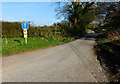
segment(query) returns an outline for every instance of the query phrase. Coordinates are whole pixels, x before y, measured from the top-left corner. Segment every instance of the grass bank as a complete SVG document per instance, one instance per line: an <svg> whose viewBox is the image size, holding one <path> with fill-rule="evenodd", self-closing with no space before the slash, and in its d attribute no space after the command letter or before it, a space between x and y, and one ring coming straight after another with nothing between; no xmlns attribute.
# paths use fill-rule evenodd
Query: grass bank
<svg viewBox="0 0 120 84"><path fill-rule="evenodd" d="M26 44L25 45L24 38L2 38L2 54L3 56L7 56L13 54L15 54L21 52L33 50L41 48L45 48L51 46L57 45L63 43L69 42L74 40L75 39L70 37L66 38L65 37L57 38L45 38L35 37L31 37L33 38L28 38L28 43Z"/></svg>
<svg viewBox="0 0 120 84"><path fill-rule="evenodd" d="M100 62L102 66L105 70L107 73L108 78L110 81L111 82L120 82L120 40L115 41L111 41L105 38L97 38L96 40L97 44L98 44L96 48L97 48L98 59Z"/></svg>

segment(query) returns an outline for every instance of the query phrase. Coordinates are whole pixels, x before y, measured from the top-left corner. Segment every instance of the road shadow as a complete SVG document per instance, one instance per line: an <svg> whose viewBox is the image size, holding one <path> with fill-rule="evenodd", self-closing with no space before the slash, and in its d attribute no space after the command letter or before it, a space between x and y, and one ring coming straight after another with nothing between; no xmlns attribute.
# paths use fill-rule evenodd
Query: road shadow
<svg viewBox="0 0 120 84"><path fill-rule="evenodd" d="M84 36L79 39L90 40L95 40L95 38L99 35L96 33L89 33Z"/></svg>

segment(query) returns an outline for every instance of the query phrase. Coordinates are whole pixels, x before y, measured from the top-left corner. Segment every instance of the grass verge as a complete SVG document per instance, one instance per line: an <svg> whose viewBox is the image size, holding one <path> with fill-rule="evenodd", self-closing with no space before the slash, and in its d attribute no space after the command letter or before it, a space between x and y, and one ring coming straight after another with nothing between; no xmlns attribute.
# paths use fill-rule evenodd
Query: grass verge
<svg viewBox="0 0 120 84"><path fill-rule="evenodd" d="M98 57L97 57L100 62L102 66L105 70L107 73L108 78L110 82L120 82L120 51L119 53L120 47L120 41L119 40L117 41L109 41L108 39L104 38L97 38L96 40L97 44L97 48L96 46L97 51Z"/></svg>
<svg viewBox="0 0 120 84"><path fill-rule="evenodd" d="M41 48L43 48L56 45L59 44L69 42L74 40L75 39L70 37L66 38L65 37L57 38L45 38L35 37L31 37L33 38L28 38L28 43L26 44L25 45L24 38L2 38L2 54L3 56L7 56L13 54L15 54L21 52L33 50Z"/></svg>

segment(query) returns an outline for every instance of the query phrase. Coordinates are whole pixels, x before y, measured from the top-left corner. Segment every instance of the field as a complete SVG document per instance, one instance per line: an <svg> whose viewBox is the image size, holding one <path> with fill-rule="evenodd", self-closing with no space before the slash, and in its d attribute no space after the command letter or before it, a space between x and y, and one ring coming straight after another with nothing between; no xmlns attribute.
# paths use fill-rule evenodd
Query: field
<svg viewBox="0 0 120 84"><path fill-rule="evenodd" d="M51 46L57 45L63 43L69 42L75 39L70 37L68 38L63 37L59 38L46 38L34 37L30 37L32 38L28 38L28 42L29 43L25 44L24 38L2 38L2 54L3 56L7 56L11 54L15 54L21 52L33 50L41 48L45 48Z"/></svg>

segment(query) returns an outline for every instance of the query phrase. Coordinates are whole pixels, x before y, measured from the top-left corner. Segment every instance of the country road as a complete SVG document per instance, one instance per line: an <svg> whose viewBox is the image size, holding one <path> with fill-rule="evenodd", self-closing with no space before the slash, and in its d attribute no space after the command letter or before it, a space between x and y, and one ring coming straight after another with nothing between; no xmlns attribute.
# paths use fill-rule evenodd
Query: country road
<svg viewBox="0 0 120 84"><path fill-rule="evenodd" d="M3 72L2 73L2 78L3 82L99 82L108 81L100 65L96 55L94 53L93 46L95 45L95 41L90 39L86 39L82 38L84 39L79 39L72 42L56 46L44 49L35 50L35 51L21 53L14 55L2 58L3 62L2 67Z"/></svg>

